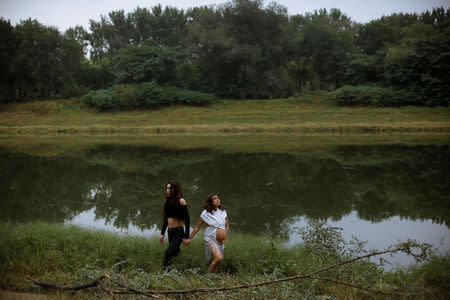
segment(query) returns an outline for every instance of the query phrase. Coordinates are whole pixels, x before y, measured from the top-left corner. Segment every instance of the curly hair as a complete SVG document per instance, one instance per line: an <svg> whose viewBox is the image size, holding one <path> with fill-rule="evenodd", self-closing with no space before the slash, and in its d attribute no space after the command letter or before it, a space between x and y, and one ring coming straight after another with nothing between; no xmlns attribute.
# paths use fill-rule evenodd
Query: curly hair
<svg viewBox="0 0 450 300"><path fill-rule="evenodd" d="M218 196L219 199L221 199L220 195L217 193L212 193L208 195L203 207L204 207L205 210L210 213L214 210L213 199L214 196ZM222 203L222 200L220 203L219 209L224 210L225 208Z"/></svg>

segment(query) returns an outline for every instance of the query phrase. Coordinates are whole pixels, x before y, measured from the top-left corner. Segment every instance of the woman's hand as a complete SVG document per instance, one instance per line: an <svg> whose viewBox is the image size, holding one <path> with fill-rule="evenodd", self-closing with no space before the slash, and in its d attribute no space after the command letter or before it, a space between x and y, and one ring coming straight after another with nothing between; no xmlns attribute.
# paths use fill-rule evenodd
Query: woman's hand
<svg viewBox="0 0 450 300"><path fill-rule="evenodd" d="M160 235L159 243L162 244L164 244L164 235Z"/></svg>
<svg viewBox="0 0 450 300"><path fill-rule="evenodd" d="M189 246L190 244L190 239L183 239L183 243L185 246Z"/></svg>
<svg viewBox="0 0 450 300"><path fill-rule="evenodd" d="M190 242L190 238L191 240L197 233L200 229L202 225L204 222L201 218L200 219L197 225L191 233L189 238L189 242Z"/></svg>

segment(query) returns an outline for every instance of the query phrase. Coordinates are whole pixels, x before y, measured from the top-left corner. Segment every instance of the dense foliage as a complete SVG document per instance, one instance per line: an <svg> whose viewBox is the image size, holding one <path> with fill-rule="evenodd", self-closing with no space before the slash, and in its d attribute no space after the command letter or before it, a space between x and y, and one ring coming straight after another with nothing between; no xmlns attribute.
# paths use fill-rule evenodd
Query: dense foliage
<svg viewBox="0 0 450 300"><path fill-rule="evenodd" d="M208 104L214 99L215 95L189 90L185 90L170 86L159 86L156 82L152 81L143 83L139 85L133 84L124 84L116 85L108 89L93 90L83 97L84 102L89 105L104 111L107 110L118 110L156 108L172 105L189 105L200 106Z"/></svg>
<svg viewBox="0 0 450 300"><path fill-rule="evenodd" d="M109 88L117 84L136 84L155 81L159 86L168 85L183 89L194 90L234 98L263 98L286 97L315 89L334 90L345 85L375 85L380 88L357 87L359 93L367 92L372 99L374 94L395 95L395 100L367 101L358 103L393 106L409 104L426 105L448 105L450 94L448 87L450 83L450 9L434 8L421 14L401 13L383 17L364 24L356 23L338 9L320 10L300 15L289 15L286 8L275 3L267 5L261 0L232 0L221 5L195 7L185 10L158 5L151 8L137 8L128 14L119 9L90 22L89 30L77 25L62 34L56 28L44 26L35 20L25 20L15 26L0 18L0 65L2 69L0 77L0 101L7 102L27 98L67 97L84 94L91 90ZM112 92L99 91L103 96ZM346 104L347 100L340 100L339 104Z"/></svg>
<svg viewBox="0 0 450 300"><path fill-rule="evenodd" d="M423 102L421 98L414 94L403 89L396 90L390 87L382 87L374 85L360 85L356 86L346 85L330 93L330 97L335 100L338 105L353 106L389 106L414 105L429 104Z"/></svg>

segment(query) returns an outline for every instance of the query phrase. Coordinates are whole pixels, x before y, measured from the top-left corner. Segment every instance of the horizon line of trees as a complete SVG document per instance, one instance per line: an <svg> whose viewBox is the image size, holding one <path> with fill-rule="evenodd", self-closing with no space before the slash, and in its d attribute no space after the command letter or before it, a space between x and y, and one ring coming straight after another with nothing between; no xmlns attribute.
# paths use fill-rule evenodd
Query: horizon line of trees
<svg viewBox="0 0 450 300"><path fill-rule="evenodd" d="M138 7L127 15L123 10L113 11L97 20L90 20L89 31L81 26L76 26L61 33L54 27L44 26L36 20L24 20L13 27L8 20L0 19L0 103L12 102L24 99L81 96L93 90L106 89L123 84L141 84L149 82L231 98L281 98L320 89L330 91L341 90L341 94L348 95L348 85L356 87L357 91L395 91L386 95L404 95L415 98L407 103L400 99L398 104L433 105L448 105L450 97L450 10L439 7L420 14L401 13L382 17L364 24L356 23L338 9L321 9L310 13L289 15L286 8L274 2L266 6L262 0L232 0L216 7L208 6L194 7L186 10L158 5L148 8Z"/></svg>

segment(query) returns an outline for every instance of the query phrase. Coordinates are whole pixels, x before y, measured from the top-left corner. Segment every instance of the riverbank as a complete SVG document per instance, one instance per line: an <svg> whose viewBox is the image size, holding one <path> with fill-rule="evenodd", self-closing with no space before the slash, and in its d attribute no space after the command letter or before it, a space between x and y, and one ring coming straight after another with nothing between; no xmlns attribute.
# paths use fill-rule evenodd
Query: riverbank
<svg viewBox="0 0 450 300"><path fill-rule="evenodd" d="M324 95L316 94L294 98L267 100L222 100L206 107L195 107L179 106L155 110L118 112L98 112L88 107L79 99L39 101L5 105L0 108L0 134L5 135L85 134L119 134L148 135L174 133L179 134L204 134L208 135L238 133L368 133L391 132L450 132L450 107L410 107L388 108L366 107L339 107L328 101Z"/></svg>
<svg viewBox="0 0 450 300"><path fill-rule="evenodd" d="M213 287L225 287L273 280L301 274L306 274L345 259L332 251L328 253L299 246L287 249L281 247L278 242L266 238L236 233L231 234L226 248L225 259L221 265L218 274L208 274L201 237L193 240L191 246L182 248L181 255L174 261L173 268L168 272L161 269L164 246L159 245L156 238L152 239L95 231L55 224L33 223L19 225L7 223L0 223L0 257L2 258L0 268L0 289L7 290L64 295L68 298L81 298L86 299L102 295L103 291L99 288L75 292L47 291L33 284L28 280L35 279L69 285L89 282L104 274L108 274L128 286L143 290L171 290ZM321 273L318 277L329 278L389 294L394 298L423 299L436 298L448 296L449 272L449 260L441 257L439 263L429 263L419 268L412 267L406 271L402 270L387 272L367 260L363 260ZM319 296L331 296L340 299L360 298L373 299L384 299L387 294L372 294L364 290L324 280L313 280L309 278L254 288L202 295L207 299L214 298L253 298L296 299ZM199 294L190 294L189 298L196 298Z"/></svg>
<svg viewBox="0 0 450 300"><path fill-rule="evenodd" d="M283 153L306 153L315 157L322 156L327 157L330 150L337 147L344 146L397 145L405 146L428 145L436 145L443 146L448 145L450 133L406 133L360 134L272 134L259 133L257 134L234 134L204 135L176 134L138 135L106 134L102 135L92 134L58 134L36 135L0 135L0 152L19 153L48 157L64 156L79 157L102 146L113 145L119 145L139 147L159 147L171 149L212 149L224 152L242 152L251 153L260 152Z"/></svg>

